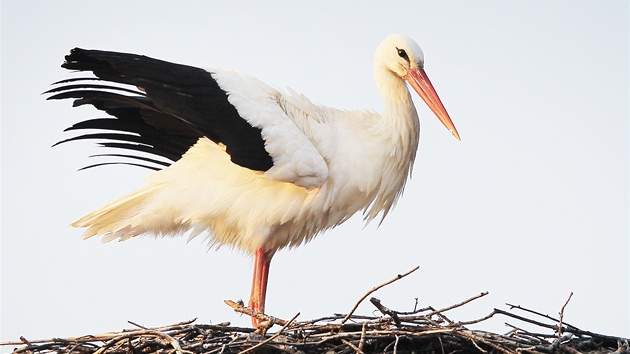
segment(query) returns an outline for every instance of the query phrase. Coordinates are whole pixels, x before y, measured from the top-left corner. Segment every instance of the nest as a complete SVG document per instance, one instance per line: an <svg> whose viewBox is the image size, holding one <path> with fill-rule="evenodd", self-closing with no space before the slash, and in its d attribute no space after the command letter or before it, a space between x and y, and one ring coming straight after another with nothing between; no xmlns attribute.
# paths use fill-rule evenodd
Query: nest
<svg viewBox="0 0 630 354"><path fill-rule="evenodd" d="M413 272L414 269L370 290L359 300L348 314L339 314L306 321L296 321L298 314L288 321L254 312L239 303L227 300L226 303L238 312L256 317L263 322L258 329L233 327L228 323L212 324L195 324L196 319L162 327L147 328L130 322L135 328L110 333L72 338L29 341L21 336L19 342L0 343L4 346L14 345L13 354L71 353L76 354L138 354L161 353L169 354L290 353L515 353L629 353L628 339L598 334L582 330L563 322L564 309L570 300L571 294L556 318L519 306L507 304L510 310L494 309L490 314L477 320L463 322L450 320L445 314L450 310L463 306L488 294L481 293L464 301L438 310L428 307L409 312L401 312L390 309L373 296L370 301L382 315L376 316L362 316L353 314L359 304L375 291ZM504 335L466 328L498 315L541 328L538 334L509 324L512 330ZM275 326L282 326L275 333L269 331Z"/></svg>

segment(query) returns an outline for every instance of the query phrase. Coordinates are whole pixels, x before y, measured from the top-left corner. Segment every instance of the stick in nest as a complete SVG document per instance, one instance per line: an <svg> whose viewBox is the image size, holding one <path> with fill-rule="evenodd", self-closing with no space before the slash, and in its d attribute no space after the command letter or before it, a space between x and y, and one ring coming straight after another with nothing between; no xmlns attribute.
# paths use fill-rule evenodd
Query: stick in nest
<svg viewBox="0 0 630 354"><path fill-rule="evenodd" d="M372 297L370 301L381 313L385 315L389 315L394 321L396 325L396 326L400 327L401 326L401 322L396 312L384 306L378 298Z"/></svg>
<svg viewBox="0 0 630 354"><path fill-rule="evenodd" d="M429 318L434 315L439 315L443 317L443 312L445 312L464 305L475 300L484 296L488 295L488 292L481 292L481 293L461 302L453 305L448 306L444 308L437 310L435 310L425 315L425 316ZM452 321L447 319L447 323L448 321L450 325L454 323Z"/></svg>
<svg viewBox="0 0 630 354"><path fill-rule="evenodd" d="M251 317L254 317L262 321L260 325L267 324L266 327L264 326L262 333L264 334L267 328L271 328L275 323L282 326L287 325L292 321L287 321L282 319L266 315L262 313L257 312L246 307L242 303L238 303L231 300L224 300L224 303L233 308L235 312L242 313Z"/></svg>
<svg viewBox="0 0 630 354"><path fill-rule="evenodd" d="M263 341L251 347L240 352L238 353L240 354L244 354L253 351L262 346L272 341L281 335L284 330L300 315L299 311L297 314L292 317L289 321L285 323L281 329L276 333L270 337Z"/></svg>
<svg viewBox="0 0 630 354"><path fill-rule="evenodd" d="M568 299L566 301L562 307L559 313L560 319L559 317L558 332L558 337L557 339L559 343L561 340L563 329L563 323L564 311L566 307L571 299L573 292L570 292Z"/></svg>
<svg viewBox="0 0 630 354"><path fill-rule="evenodd" d="M419 269L419 266L417 266L412 269L406 273L397 275L396 277L386 282L371 289L364 295L359 299L352 309L344 318L340 323L342 325L349 320L358 307L361 303L366 298L371 294L383 287L388 285L410 274Z"/></svg>

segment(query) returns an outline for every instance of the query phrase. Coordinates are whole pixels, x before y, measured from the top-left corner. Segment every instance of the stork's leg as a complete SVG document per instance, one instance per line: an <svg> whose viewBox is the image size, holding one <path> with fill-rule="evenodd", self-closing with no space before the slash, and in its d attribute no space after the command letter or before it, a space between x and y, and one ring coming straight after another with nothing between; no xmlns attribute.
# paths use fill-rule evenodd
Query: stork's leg
<svg viewBox="0 0 630 354"><path fill-rule="evenodd" d="M255 257L253 279L249 304L249 308L260 313L264 313L265 307L265 301L269 267L271 258L263 248L256 249ZM260 321L254 317L252 317L252 324L254 327L258 327Z"/></svg>

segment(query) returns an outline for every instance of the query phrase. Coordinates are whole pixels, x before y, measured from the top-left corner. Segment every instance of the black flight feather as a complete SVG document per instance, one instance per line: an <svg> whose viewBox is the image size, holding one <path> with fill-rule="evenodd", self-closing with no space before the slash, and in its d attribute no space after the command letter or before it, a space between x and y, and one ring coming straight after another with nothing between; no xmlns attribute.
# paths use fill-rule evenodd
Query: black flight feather
<svg viewBox="0 0 630 354"><path fill-rule="evenodd" d="M94 129L107 132L83 134L57 143L86 139L106 140L102 146L145 152L176 162L200 137L206 137L217 143L223 143L233 163L254 170L265 171L273 166L273 160L265 149L260 128L251 126L228 101L228 94L222 90L210 72L199 68L159 60L140 55L74 48L61 67L71 70L92 72L98 78L74 78L60 81L54 84L60 85L46 92L54 94L47 99L75 99L73 106L90 105L109 114L113 118L99 118L82 121L70 127L67 131ZM117 156L145 161L142 157L118 154ZM157 168L135 163L127 163L153 169ZM151 163L167 164L158 160L149 159ZM114 85L131 85L132 88ZM88 167L104 165L96 164Z"/></svg>

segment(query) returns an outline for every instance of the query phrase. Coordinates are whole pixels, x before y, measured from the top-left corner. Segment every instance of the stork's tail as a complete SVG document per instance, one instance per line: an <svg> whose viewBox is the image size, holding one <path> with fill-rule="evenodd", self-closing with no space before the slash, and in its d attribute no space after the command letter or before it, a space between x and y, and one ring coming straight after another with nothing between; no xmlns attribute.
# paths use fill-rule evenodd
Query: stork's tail
<svg viewBox="0 0 630 354"><path fill-rule="evenodd" d="M159 184L152 184L133 192L113 201L73 222L71 226L79 228L88 228L82 236L83 240L95 236L103 236L103 242L108 242L115 239L125 240L143 233L156 231L148 228L141 222L142 216L140 212L143 206L149 203L153 198L156 192L163 185Z"/></svg>

